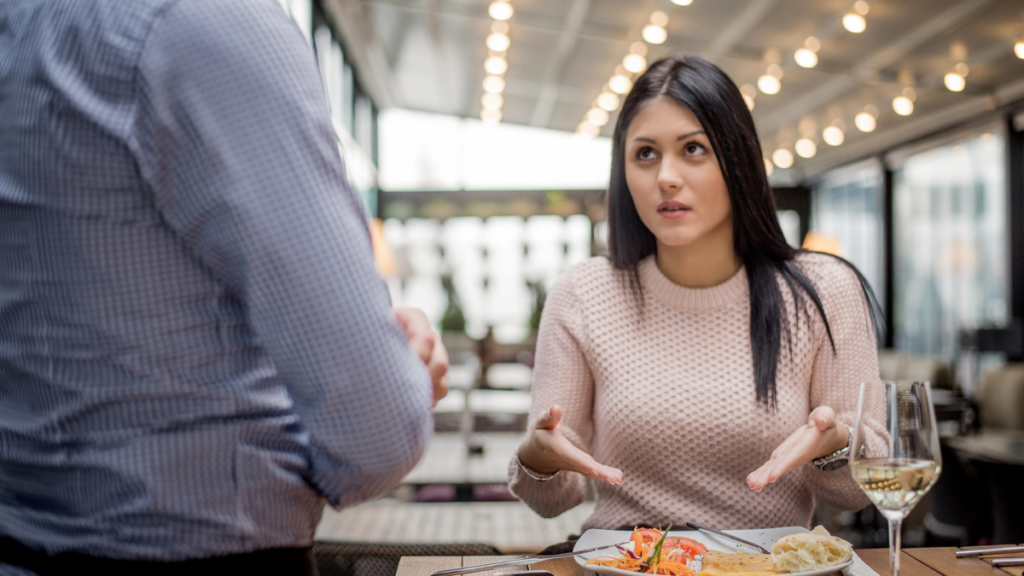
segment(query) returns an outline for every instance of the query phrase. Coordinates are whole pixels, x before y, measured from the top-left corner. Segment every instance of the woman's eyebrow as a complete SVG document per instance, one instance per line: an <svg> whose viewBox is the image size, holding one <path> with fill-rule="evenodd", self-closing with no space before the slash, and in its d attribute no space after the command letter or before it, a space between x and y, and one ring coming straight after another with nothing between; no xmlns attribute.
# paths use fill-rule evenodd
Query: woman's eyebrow
<svg viewBox="0 0 1024 576"><path fill-rule="evenodd" d="M677 141L699 134L705 134L705 130L698 130L685 134L681 135L677 137ZM645 137L636 137L632 140L635 142L644 142L654 144L657 142L653 139Z"/></svg>

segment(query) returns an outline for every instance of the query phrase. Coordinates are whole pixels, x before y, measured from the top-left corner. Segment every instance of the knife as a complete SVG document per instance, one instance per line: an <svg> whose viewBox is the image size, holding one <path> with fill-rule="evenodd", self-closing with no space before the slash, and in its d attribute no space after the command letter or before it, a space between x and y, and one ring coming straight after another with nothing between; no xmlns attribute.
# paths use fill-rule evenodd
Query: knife
<svg viewBox="0 0 1024 576"><path fill-rule="evenodd" d="M711 528L692 522L687 521L685 524L692 529L711 533L739 543L756 549L765 554L771 554L771 551L759 545L715 529Z"/></svg>
<svg viewBox="0 0 1024 576"><path fill-rule="evenodd" d="M542 561L576 556L599 550L620 546L624 546L633 543L630 541L619 543L611 544L578 551L554 555L540 555L536 554L514 559L467 567L443 570L431 573L431 576L451 576L491 570L496 568L526 565Z"/></svg>
<svg viewBox="0 0 1024 576"><path fill-rule="evenodd" d="M987 555L1024 552L1024 546L1002 546L998 547L979 548L964 550L957 550L954 555L958 558Z"/></svg>

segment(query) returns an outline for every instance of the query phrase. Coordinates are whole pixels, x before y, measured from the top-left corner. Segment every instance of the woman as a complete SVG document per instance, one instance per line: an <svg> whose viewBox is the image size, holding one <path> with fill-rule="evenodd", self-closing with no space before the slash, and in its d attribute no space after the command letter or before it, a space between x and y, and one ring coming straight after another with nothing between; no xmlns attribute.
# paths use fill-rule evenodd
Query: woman
<svg viewBox="0 0 1024 576"><path fill-rule="evenodd" d="M790 248L781 233L753 121L735 84L716 66L697 58L668 58L655 63L638 81L626 99L615 128L609 200L610 259L594 258L574 267L555 283L546 303L538 340L530 431L510 466L510 489L542 516L552 517L584 501L586 477L598 480L596 511L583 527L613 528L697 521L728 529L810 524L815 495L843 508L857 509L869 503L852 479L845 462L859 384L867 381L878 390L865 410L871 417L867 442L870 453L881 451L883 400L879 388L876 303L863 277L848 263L836 257Z"/></svg>

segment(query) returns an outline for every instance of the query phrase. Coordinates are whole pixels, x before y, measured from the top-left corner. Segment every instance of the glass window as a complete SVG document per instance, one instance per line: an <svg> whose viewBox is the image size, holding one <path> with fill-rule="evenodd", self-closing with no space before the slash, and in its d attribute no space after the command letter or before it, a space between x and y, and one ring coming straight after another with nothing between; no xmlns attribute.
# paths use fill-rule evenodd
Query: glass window
<svg viewBox="0 0 1024 576"><path fill-rule="evenodd" d="M894 176L894 323L896 347L907 352L955 358L959 330L1005 324L1008 312L1007 200L1005 178L1005 138L996 128L907 157L896 170Z"/></svg>
<svg viewBox="0 0 1024 576"><path fill-rule="evenodd" d="M805 244L808 248L837 254L854 264L867 279L880 303L884 300L885 279L884 254L884 228L882 204L882 165L876 161L869 161L834 170L826 174L813 188L811 203L811 218L810 231Z"/></svg>

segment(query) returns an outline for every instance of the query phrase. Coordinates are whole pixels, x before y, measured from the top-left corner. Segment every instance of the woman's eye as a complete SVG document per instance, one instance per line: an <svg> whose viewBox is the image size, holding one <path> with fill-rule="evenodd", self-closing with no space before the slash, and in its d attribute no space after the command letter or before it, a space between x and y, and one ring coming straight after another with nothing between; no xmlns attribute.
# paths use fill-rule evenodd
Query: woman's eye
<svg viewBox="0 0 1024 576"><path fill-rule="evenodd" d="M637 159L642 160L647 160L652 159L655 155L653 149L646 146L639 149L636 155Z"/></svg>
<svg viewBox="0 0 1024 576"><path fill-rule="evenodd" d="M703 155L706 149L701 145L697 143L688 143L684 148L684 150L687 155L696 156Z"/></svg>

